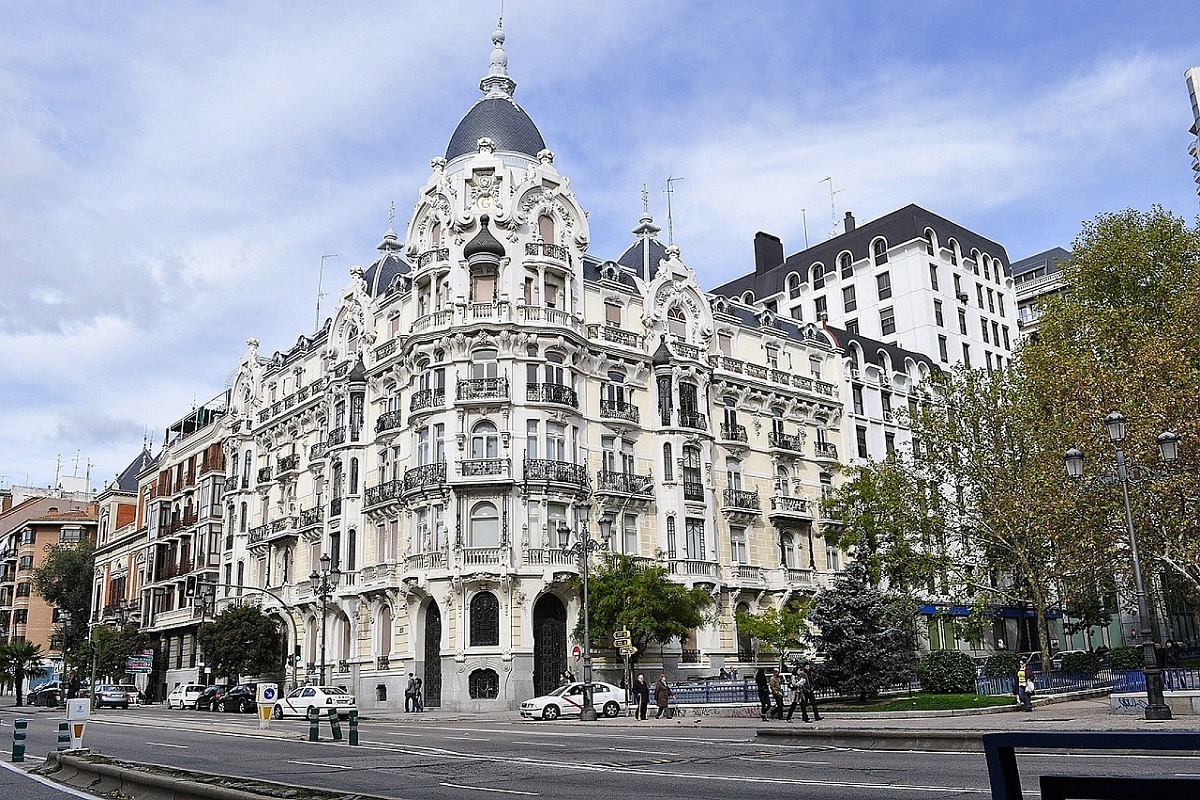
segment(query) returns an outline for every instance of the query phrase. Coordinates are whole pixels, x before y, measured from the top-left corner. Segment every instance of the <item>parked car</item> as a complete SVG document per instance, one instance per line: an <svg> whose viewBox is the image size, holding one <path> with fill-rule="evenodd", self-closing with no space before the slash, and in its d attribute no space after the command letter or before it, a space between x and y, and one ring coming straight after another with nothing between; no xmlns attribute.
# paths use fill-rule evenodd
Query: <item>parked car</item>
<svg viewBox="0 0 1200 800"><path fill-rule="evenodd" d="M564 716L580 716L583 708L583 682L575 682L561 686L548 694L525 701L520 705L520 714L524 718L552 720ZM608 683L592 681L592 704L598 713L606 717L617 717L624 707L624 690L617 686Z"/></svg>
<svg viewBox="0 0 1200 800"><path fill-rule="evenodd" d="M94 703L97 710L104 707L123 708L127 709L130 704L129 696L125 687L120 685L103 684L97 685L94 696Z"/></svg>
<svg viewBox="0 0 1200 800"><path fill-rule="evenodd" d="M221 701L220 709L225 712L252 713L257 710L257 686L250 684L240 684L228 688Z"/></svg>
<svg viewBox="0 0 1200 800"><path fill-rule="evenodd" d="M196 700L195 707L198 710L204 710L217 711L221 710L220 704L227 687L214 685L205 687Z"/></svg>
<svg viewBox="0 0 1200 800"><path fill-rule="evenodd" d="M325 715L328 708L336 708L339 716L348 716L351 710L357 711L354 696L339 687L302 686L296 689L276 703L272 710L272 719L282 719L287 716L307 716L309 708L316 707Z"/></svg>
<svg viewBox="0 0 1200 800"><path fill-rule="evenodd" d="M144 697L140 690L135 685L129 684L121 684L120 688L126 692L130 705L141 705L144 701Z"/></svg>
<svg viewBox="0 0 1200 800"><path fill-rule="evenodd" d="M33 706L41 706L52 707L57 706L61 692L61 687L59 681L54 681L41 684L28 690L26 701L27 704Z"/></svg>
<svg viewBox="0 0 1200 800"><path fill-rule="evenodd" d="M189 708L195 709L200 694L204 691L205 687L197 684L179 684L169 693L166 699L167 709L176 708L180 709Z"/></svg>

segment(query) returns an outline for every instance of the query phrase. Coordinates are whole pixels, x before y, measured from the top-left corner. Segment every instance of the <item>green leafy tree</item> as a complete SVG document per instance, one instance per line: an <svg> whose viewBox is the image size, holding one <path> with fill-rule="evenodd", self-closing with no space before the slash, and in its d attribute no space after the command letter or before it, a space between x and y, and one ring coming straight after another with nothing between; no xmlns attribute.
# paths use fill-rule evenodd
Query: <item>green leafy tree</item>
<svg viewBox="0 0 1200 800"><path fill-rule="evenodd" d="M22 706L24 697L24 686L27 676L41 668L44 656L40 645L26 641L8 643L0 647L1 657L6 668L11 670L15 692L15 706Z"/></svg>
<svg viewBox="0 0 1200 800"><path fill-rule="evenodd" d="M94 544L86 539L76 544L53 544L48 547L40 566L33 571L32 580L34 591L53 607L69 613L69 621L59 625L55 635L59 637L67 655L68 665L77 670L87 669L90 656L88 641L92 581L94 573Z"/></svg>
<svg viewBox="0 0 1200 800"><path fill-rule="evenodd" d="M612 647L612 634L615 630L628 629L637 652L630 662L635 662L651 642L666 644L672 639L686 637L688 633L706 622L705 612L712 604L712 597L702 589L685 587L670 580L666 568L659 564L652 564L621 554L608 555L602 565L591 570L589 578L590 615L592 648ZM581 616L573 634L577 640L583 641L583 624ZM580 578L573 577L571 581L576 588L580 588Z"/></svg>
<svg viewBox="0 0 1200 800"><path fill-rule="evenodd" d="M811 601L792 600L781 610L772 606L757 614L737 612L735 618L739 630L764 643L779 656L781 669L784 665L785 652L800 649L805 643L807 631L807 618L812 606Z"/></svg>
<svg viewBox="0 0 1200 800"><path fill-rule="evenodd" d="M976 689L976 666L973 659L966 653L956 650L935 650L925 655L920 661L918 672L923 691L938 694L974 693Z"/></svg>
<svg viewBox="0 0 1200 800"><path fill-rule="evenodd" d="M134 654L150 647L150 638L140 631L136 624L127 624L121 628L106 626L97 626L92 632L91 646L94 647L96 672L99 678L117 679L125 675L128 658Z"/></svg>
<svg viewBox="0 0 1200 800"><path fill-rule="evenodd" d="M821 672L823 681L843 693L864 701L875 696L886 687L913 679L916 663L915 606L903 596L884 592L871 582L866 564L855 558L830 587L819 592L808 618L815 627L811 640L818 654L824 657Z"/></svg>
<svg viewBox="0 0 1200 800"><path fill-rule="evenodd" d="M1186 588L1194 606L1200 608L1200 404L1200 337L1196 337L1195 320L1200 318L1200 229L1156 206L1147 212L1132 210L1103 214L1085 224L1063 269L1070 293L1046 303L1036 342L1024 348L1021 362L1043 406L1053 408L1069 429L1069 443L1082 449L1089 458L1084 468L1092 474L1112 467L1112 449L1101 420L1113 410L1129 418L1125 455L1138 464L1158 463L1155 436L1166 428L1180 436L1180 467L1174 478L1141 485L1131 496L1141 560L1146 574L1165 573ZM1130 597L1131 567L1119 486L1098 491L1094 486L1077 494L1080 519L1076 527L1092 538L1105 538L1116 543L1110 566Z"/></svg>
<svg viewBox="0 0 1200 800"><path fill-rule="evenodd" d="M244 675L255 675L278 672L282 667L281 631L278 621L264 615L256 605L233 605L223 610L210 622L203 625L198 636L205 658L212 662L213 673L234 682Z"/></svg>

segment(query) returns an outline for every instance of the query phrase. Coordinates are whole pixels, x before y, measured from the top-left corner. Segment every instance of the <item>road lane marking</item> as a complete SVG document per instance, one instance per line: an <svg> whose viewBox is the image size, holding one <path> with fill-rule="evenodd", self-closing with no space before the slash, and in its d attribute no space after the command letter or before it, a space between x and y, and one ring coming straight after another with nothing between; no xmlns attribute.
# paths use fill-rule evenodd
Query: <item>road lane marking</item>
<svg viewBox="0 0 1200 800"><path fill-rule="evenodd" d="M779 758L760 758L745 756L734 756L735 759L746 761L779 764L791 764L813 766L827 766L833 763L829 761L820 761L802 760Z"/></svg>
<svg viewBox="0 0 1200 800"><path fill-rule="evenodd" d="M680 757L678 753L655 751L650 751L638 749L610 747L605 749L615 752L625 752L649 755L658 755L676 757Z"/></svg>
<svg viewBox="0 0 1200 800"><path fill-rule="evenodd" d="M296 760L294 761L290 760L285 763L318 767L348 770L355 768L350 766L339 764L305 761Z"/></svg>
<svg viewBox="0 0 1200 800"><path fill-rule="evenodd" d="M442 738L454 740L458 740L478 742L488 742L491 740L485 739L481 739L477 737L467 736L447 736Z"/></svg>
<svg viewBox="0 0 1200 800"><path fill-rule="evenodd" d="M512 794L530 796L539 796L537 792L533 792L514 790L509 790L496 788L473 786L463 785L443 782L438 785L451 788L463 789L486 792Z"/></svg>
<svg viewBox="0 0 1200 800"><path fill-rule="evenodd" d="M542 742L518 741L513 741L512 744L516 744L546 747L553 747L564 748L568 746L564 744Z"/></svg>
<svg viewBox="0 0 1200 800"><path fill-rule="evenodd" d="M171 748L186 749L190 746L177 744L156 742L146 742L147 745L154 746L169 747Z"/></svg>

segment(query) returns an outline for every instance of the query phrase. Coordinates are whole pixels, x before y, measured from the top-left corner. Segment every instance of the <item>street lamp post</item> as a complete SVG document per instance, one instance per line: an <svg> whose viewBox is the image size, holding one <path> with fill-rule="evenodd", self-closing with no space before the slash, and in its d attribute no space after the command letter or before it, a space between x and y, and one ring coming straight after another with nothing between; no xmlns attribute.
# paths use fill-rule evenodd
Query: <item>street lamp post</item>
<svg viewBox="0 0 1200 800"><path fill-rule="evenodd" d="M589 537L587 531L587 521L591 506L586 502L581 502L576 507L578 529L575 543L570 545L571 528L564 522L560 522L557 531L562 552L574 555L579 560L582 579L582 598L584 622L583 665L584 700L581 715L581 721L597 721L597 714L592 703L592 661L590 643L589 579L589 563L592 552L608 550L613 521L609 514L602 515L599 524L602 539L598 541Z"/></svg>
<svg viewBox="0 0 1200 800"><path fill-rule="evenodd" d="M200 635L208 612L215 609L215 587L202 584L199 588L199 596L201 612L200 621L197 628L197 644L199 643ZM211 668L207 663L207 653L198 660L198 683L205 686L210 685L211 673Z"/></svg>
<svg viewBox="0 0 1200 800"><path fill-rule="evenodd" d="M328 603L332 596L340 579L341 571L335 566L331 567L332 558L327 552L320 557L321 570L312 572L309 577L310 586L315 596L319 598L321 605L320 674L320 685L326 685L326 612Z"/></svg>
<svg viewBox="0 0 1200 800"><path fill-rule="evenodd" d="M98 624L93 623L89 630L89 643L91 647L91 672L89 686L89 693L91 697L91 709L95 711L98 664L98 653L94 635ZM123 630L129 611L134 607L123 598L118 601L114 610L119 630Z"/></svg>
<svg viewBox="0 0 1200 800"><path fill-rule="evenodd" d="M60 634L60 655L62 662L59 680L59 698L64 704L68 694L70 681L67 676L68 634L72 616L70 612L65 610L59 610Z"/></svg>
<svg viewBox="0 0 1200 800"><path fill-rule="evenodd" d="M1129 484L1143 483L1171 475L1178 456L1178 436L1166 430L1156 438L1163 464L1159 467L1149 467L1129 464L1122 448L1126 433L1126 417L1115 410L1104 419L1108 434L1115 451L1115 470L1094 476L1093 480L1103 486L1119 484L1121 488L1127 533L1130 541L1139 624L1147 697L1146 720L1169 720L1173 714L1164 699L1162 677L1154 647L1147 602L1129 496ZM1064 458L1068 475L1074 479L1082 479L1084 455L1078 448L1070 448Z"/></svg>

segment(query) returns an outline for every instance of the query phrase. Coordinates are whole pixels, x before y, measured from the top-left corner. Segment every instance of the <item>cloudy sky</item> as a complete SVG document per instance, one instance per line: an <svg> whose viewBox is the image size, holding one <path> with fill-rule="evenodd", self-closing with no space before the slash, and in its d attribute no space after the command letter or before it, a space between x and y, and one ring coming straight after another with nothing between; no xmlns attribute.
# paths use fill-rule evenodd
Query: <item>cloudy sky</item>
<svg viewBox="0 0 1200 800"><path fill-rule="evenodd" d="M146 433L159 445L166 425L220 392L252 335L268 354L314 328L321 256L326 254L323 284L332 299L353 266L371 263L394 201L401 233L433 158L479 94L500 0L108 2L0 1L0 484L46 485L90 462L95 486L107 481L139 452ZM1200 63L1194 2L887 1L507 0L504 24L516 98L532 116L590 216L595 255L616 258L630 240L647 183L653 215L665 226L664 182L674 174L674 239L706 285L713 286L749 270L755 230L779 234L791 253L831 232L830 177L836 217L851 209L861 223L913 201L1003 244L1013 260L1072 240L1083 222L1099 212L1159 203L1191 220L1198 211L1188 153L1191 113L1182 72Z"/></svg>

